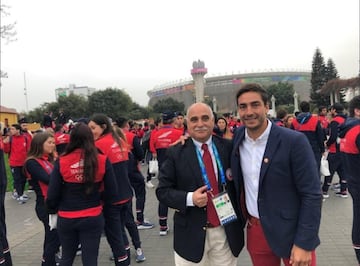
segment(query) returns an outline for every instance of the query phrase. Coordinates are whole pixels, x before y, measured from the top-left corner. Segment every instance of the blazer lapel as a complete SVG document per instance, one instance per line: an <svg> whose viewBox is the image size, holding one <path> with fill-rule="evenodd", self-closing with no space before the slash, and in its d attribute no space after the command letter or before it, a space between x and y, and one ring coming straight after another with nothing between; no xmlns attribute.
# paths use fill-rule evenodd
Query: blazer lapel
<svg viewBox="0 0 360 266"><path fill-rule="evenodd" d="M239 148L245 137L245 127L241 127L243 128L238 129L233 139L233 148L231 156L231 167L233 179L235 184L235 188L238 194L239 193L240 193L239 189L242 182L243 177L242 176L242 172L240 162L240 157Z"/></svg>
<svg viewBox="0 0 360 266"><path fill-rule="evenodd" d="M271 129L268 139L263 158L260 173L260 177L259 184L261 184L268 169L272 161L272 159L274 155L281 140L281 139L278 135L279 132L277 127L273 123Z"/></svg>
<svg viewBox="0 0 360 266"><path fill-rule="evenodd" d="M189 167L189 172L194 175L194 177L196 181L196 183L199 187L204 185L204 182L202 176L201 171L196 152L196 148L191 138L190 138L185 142L184 147L184 156L187 161L185 166Z"/></svg>

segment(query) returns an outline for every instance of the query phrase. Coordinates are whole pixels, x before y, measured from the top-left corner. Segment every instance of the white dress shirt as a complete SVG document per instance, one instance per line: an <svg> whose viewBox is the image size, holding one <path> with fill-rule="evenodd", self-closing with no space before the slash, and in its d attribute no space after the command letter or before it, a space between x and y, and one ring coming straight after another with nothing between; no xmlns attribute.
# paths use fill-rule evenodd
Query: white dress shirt
<svg viewBox="0 0 360 266"><path fill-rule="evenodd" d="M264 154L270 131L272 123L268 119L268 124L266 129L261 136L260 136L255 140L249 137L249 136L245 128L245 138L239 148L240 159L240 163L242 171L244 181L245 193L245 201L248 213L254 217L259 218L259 214L257 202L258 197L259 185L260 171L263 159Z"/></svg>

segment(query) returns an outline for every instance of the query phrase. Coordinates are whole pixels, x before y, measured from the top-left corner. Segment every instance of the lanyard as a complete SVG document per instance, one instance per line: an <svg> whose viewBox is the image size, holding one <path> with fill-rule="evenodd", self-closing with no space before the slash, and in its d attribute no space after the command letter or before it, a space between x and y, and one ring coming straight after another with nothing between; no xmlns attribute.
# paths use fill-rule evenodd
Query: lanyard
<svg viewBox="0 0 360 266"><path fill-rule="evenodd" d="M197 155L201 170L204 182L207 187L208 190L211 190L211 185L207 175L205 167L202 156L200 150L201 149L196 149L197 153ZM213 142L212 143L212 148L219 171L220 176L222 185L225 186L226 182L225 180L225 176L222 164L221 163L217 149Z"/></svg>

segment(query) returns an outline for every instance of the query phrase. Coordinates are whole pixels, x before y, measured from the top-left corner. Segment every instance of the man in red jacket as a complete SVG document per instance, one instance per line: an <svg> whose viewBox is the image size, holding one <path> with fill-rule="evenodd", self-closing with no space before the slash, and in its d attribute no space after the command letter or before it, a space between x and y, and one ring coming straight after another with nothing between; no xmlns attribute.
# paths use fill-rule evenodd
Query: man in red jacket
<svg viewBox="0 0 360 266"><path fill-rule="evenodd" d="M30 147L30 139L26 135L21 132L21 126L18 124L13 124L10 128L10 136L7 136L4 140L4 152L9 154L9 163L14 180L14 187L13 198L18 200L19 204L23 204L27 201L28 197L24 192L26 180L26 177L23 170L24 163L26 159L27 153Z"/></svg>
<svg viewBox="0 0 360 266"><path fill-rule="evenodd" d="M328 191L329 187L332 183L332 179L336 171L338 175L340 180L340 191L335 193L337 197L338 196L342 198L348 198L347 189L347 173L343 163L342 153L340 152L340 148L338 139L339 135L339 129L344 123L346 119L346 116L343 112L344 108L342 104L338 103L334 103L330 110L333 117L329 125L329 137L325 145L327 146L329 153L327 158L329 165L330 175L326 176L322 187L324 199L329 197Z"/></svg>
<svg viewBox="0 0 360 266"><path fill-rule="evenodd" d="M144 153L142 147L141 147L139 138L133 133L129 131L130 125L129 127L128 119L121 117L116 120L116 124L122 129L126 137L128 143L129 153L129 159L128 170L129 178L131 185L134 190L136 199L136 221L138 229L151 229L155 225L148 221L144 217L144 211L146 196L145 182L144 177L141 172L139 167L139 163L144 159Z"/></svg>
<svg viewBox="0 0 360 266"><path fill-rule="evenodd" d="M166 152L170 145L175 142L183 135L183 131L179 130L174 127L176 113L168 111L162 114L162 122L163 126L154 134L153 138L150 138L150 151L152 152L153 158L157 158L159 167L159 170L166 158ZM168 207L163 202L159 202L158 212L160 229L159 234L163 236L167 235L168 231L167 217L168 215Z"/></svg>

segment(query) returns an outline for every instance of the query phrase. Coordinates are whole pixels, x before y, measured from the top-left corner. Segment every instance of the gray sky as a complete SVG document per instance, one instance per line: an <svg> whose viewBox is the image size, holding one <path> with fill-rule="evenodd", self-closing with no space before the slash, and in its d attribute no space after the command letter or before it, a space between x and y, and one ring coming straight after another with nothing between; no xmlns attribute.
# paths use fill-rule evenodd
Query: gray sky
<svg viewBox="0 0 360 266"><path fill-rule="evenodd" d="M147 105L148 99L146 92L158 85L172 81L191 78L190 71L193 61L199 59L204 61L210 75L243 72L254 72L270 70L311 70L312 59L316 48L320 49L326 62L329 58L333 59L341 78L355 77L359 72L359 0L338 1L334 0L225 0L221 1L209 0L152 0L125 1L113 0L96 1L90 0L65 0L59 1L37 0L1 0L2 4L11 5L10 16L2 19L2 23L17 22L17 41L6 44L1 41L1 68L8 73L8 78L2 80L1 97L1 105L26 112L26 99L24 95L24 73L26 73L26 83L29 111L45 102L55 102L55 89L73 84L101 89L108 87L124 88L134 101L143 106Z"/></svg>

